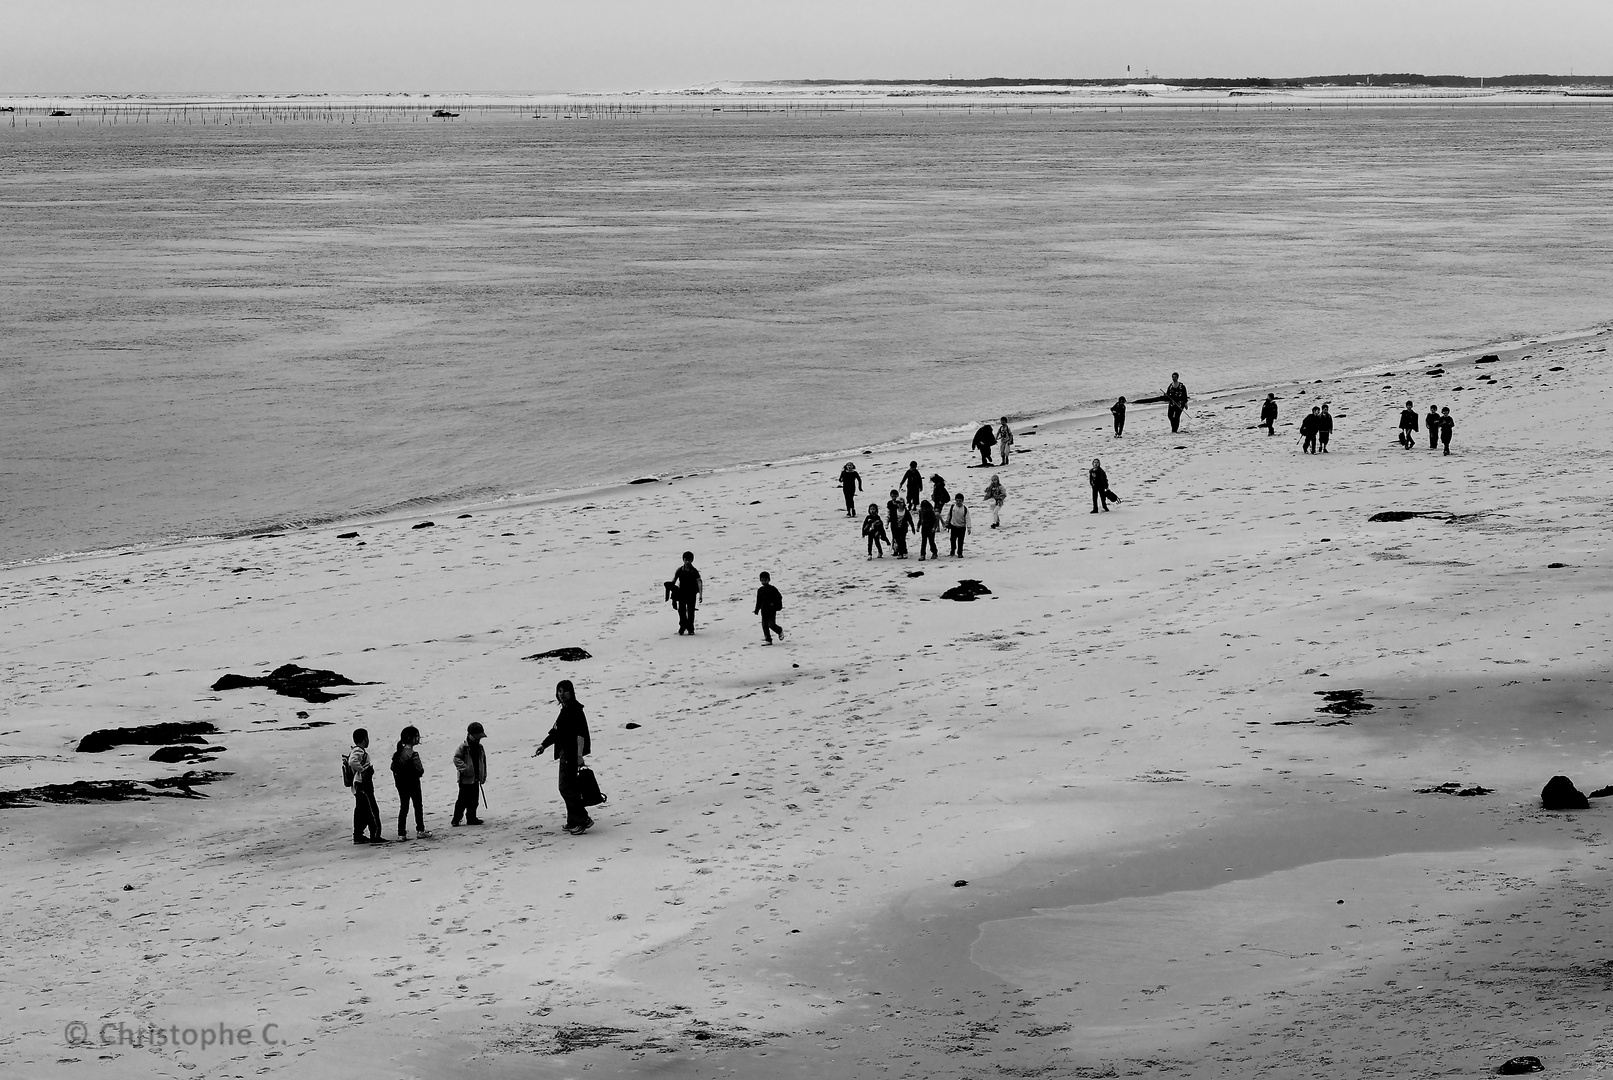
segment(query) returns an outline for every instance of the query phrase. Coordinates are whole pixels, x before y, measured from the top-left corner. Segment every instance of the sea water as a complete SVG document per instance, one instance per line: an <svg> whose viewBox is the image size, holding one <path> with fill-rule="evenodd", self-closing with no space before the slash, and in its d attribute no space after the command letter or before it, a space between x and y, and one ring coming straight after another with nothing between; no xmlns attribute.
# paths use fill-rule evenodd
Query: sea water
<svg viewBox="0 0 1613 1080"><path fill-rule="evenodd" d="M1176 370L1195 391L1324 375L1507 338L1589 326L1613 318L1613 109L1429 108L1240 111L708 113L571 122L35 126L0 130L0 563L191 536L238 532L789 458L1158 392Z"/></svg>

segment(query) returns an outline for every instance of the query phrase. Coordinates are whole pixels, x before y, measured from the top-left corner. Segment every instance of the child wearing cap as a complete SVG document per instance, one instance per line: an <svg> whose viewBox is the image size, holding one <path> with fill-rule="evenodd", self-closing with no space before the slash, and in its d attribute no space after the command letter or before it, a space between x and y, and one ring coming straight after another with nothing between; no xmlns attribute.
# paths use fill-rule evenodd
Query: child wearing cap
<svg viewBox="0 0 1613 1080"><path fill-rule="evenodd" d="M480 744L485 734L483 726L480 722L471 722L467 728L467 737L455 753L452 760L458 774L459 795L454 808L451 826L459 826L463 815L465 825L478 825L482 823L477 813L479 787L487 777L485 750Z"/></svg>

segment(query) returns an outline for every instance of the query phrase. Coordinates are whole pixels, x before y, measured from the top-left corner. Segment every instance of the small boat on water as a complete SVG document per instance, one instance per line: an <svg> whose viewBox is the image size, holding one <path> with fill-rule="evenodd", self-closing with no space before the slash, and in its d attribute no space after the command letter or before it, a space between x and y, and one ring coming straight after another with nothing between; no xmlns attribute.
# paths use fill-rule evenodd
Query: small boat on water
<svg viewBox="0 0 1613 1080"><path fill-rule="evenodd" d="M455 118L459 117L459 113L450 111L445 109L437 109L432 112L431 116L434 118Z"/></svg>

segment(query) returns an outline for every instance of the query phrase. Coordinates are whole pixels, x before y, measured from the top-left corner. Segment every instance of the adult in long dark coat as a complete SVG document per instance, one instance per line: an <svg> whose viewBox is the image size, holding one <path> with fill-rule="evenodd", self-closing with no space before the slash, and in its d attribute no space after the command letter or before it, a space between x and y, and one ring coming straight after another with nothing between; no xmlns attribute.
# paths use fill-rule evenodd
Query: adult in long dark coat
<svg viewBox="0 0 1613 1080"><path fill-rule="evenodd" d="M562 680L557 684L556 699L562 707L558 717L543 741L534 752L535 757L552 745L558 765L558 788L567 810L566 832L579 836L594 823L582 803L578 788L577 773L592 748L586 717L570 680Z"/></svg>
<svg viewBox="0 0 1613 1080"><path fill-rule="evenodd" d="M981 454L981 467L991 467L991 449L996 445L997 437L991 424L987 423L981 426L976 432L971 446Z"/></svg>

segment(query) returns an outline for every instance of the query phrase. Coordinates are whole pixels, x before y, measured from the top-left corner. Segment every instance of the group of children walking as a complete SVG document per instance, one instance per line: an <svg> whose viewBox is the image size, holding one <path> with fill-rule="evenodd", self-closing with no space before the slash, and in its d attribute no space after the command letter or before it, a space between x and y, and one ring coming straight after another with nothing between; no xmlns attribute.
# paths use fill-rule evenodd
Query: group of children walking
<svg viewBox="0 0 1613 1080"><path fill-rule="evenodd" d="M578 836L594 823L585 810L598 785L581 784L579 777L591 745L586 719L570 679L557 684L556 697L562 710L544 740L533 753L537 756L552 745L559 765L559 792L567 810L566 831ZM353 746L343 758L343 774L354 795L353 836L354 844L381 844L390 842L383 834L382 818L375 791L375 765L370 750L370 736L364 727L353 732ZM422 736L416 726L402 728L390 765L399 800L397 840L409 841L408 822L412 807L417 837L431 836L425 826L421 783L425 770L418 749ZM482 825L477 812L487 775L484 725L475 720L467 725L466 736L451 759L457 774L458 793L450 823L453 827Z"/></svg>
<svg viewBox="0 0 1613 1080"><path fill-rule="evenodd" d="M949 531L949 555L963 557L966 536L972 531L972 519L963 494L949 494L944 478L936 473L929 478L932 488L929 500L922 497L924 478L914 460L900 481L905 489L905 499L900 489L891 489L883 513L877 504L869 503L860 532L865 539L868 558L883 557L887 543L895 558L908 558L908 534L917 533L920 561L939 557L936 539L941 526ZM994 475L983 493L992 511L991 529L1000 528L1002 507L1008 495L999 475ZM853 504L853 486L861 490L861 478L854 463L848 461L840 475L840 482L846 493L849 513Z"/></svg>
<svg viewBox="0 0 1613 1080"><path fill-rule="evenodd" d="M1448 407L1441 408L1431 405L1425 419L1429 450L1443 446L1444 454L1448 456L1450 452L1449 447L1455 424ZM1405 449L1414 449L1418 441L1416 434L1419 429L1419 415L1412 401L1408 400L1400 415L1399 432L1399 442Z"/></svg>

